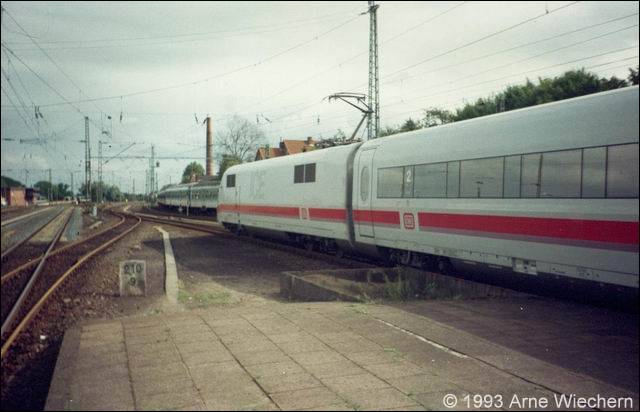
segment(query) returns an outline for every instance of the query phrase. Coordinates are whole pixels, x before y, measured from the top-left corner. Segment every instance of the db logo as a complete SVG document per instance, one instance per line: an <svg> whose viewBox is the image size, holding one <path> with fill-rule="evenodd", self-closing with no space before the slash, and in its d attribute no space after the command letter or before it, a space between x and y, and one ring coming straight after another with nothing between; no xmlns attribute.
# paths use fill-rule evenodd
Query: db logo
<svg viewBox="0 0 640 412"><path fill-rule="evenodd" d="M414 215L411 213L404 213L403 218L404 225L405 229L411 230L415 229L415 222Z"/></svg>

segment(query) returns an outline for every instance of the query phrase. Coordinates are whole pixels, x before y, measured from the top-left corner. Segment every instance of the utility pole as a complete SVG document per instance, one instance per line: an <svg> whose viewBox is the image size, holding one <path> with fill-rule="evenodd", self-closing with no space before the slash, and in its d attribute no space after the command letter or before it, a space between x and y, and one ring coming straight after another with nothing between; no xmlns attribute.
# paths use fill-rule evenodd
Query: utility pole
<svg viewBox="0 0 640 412"><path fill-rule="evenodd" d="M151 145L151 150L150 167L149 171L150 177L150 189L151 199L153 199L153 192L154 194L156 188L155 167L156 167L155 160L155 150L154 145Z"/></svg>
<svg viewBox="0 0 640 412"><path fill-rule="evenodd" d="M85 116L85 169L85 188L88 201L90 202L92 201L91 194L91 160L90 147L89 124L89 118Z"/></svg>
<svg viewBox="0 0 640 412"><path fill-rule="evenodd" d="M70 172L71 182L71 188L72 198L76 197L75 196L74 183L74 173L72 172Z"/></svg>
<svg viewBox="0 0 640 412"><path fill-rule="evenodd" d="M52 168L48 169L49 181L49 194L48 199L49 197L49 201L52 201L52 169L50 169Z"/></svg>
<svg viewBox="0 0 640 412"><path fill-rule="evenodd" d="M379 87L378 64L377 20L377 10L380 5L375 5L375 1L368 1L368 12L370 16L369 54L369 69L368 92L368 105L372 111L368 118L367 129L368 127L368 141L378 137L379 127Z"/></svg>
<svg viewBox="0 0 640 412"><path fill-rule="evenodd" d="M212 148L213 146L212 141L212 137L211 118L208 116L206 119L206 176L213 176L213 167Z"/></svg>
<svg viewBox="0 0 640 412"><path fill-rule="evenodd" d="M97 199L96 199L98 204L102 203L103 180L102 171L102 162L103 164L102 155L102 147L103 141L99 139L98 144L98 178L97 195Z"/></svg>

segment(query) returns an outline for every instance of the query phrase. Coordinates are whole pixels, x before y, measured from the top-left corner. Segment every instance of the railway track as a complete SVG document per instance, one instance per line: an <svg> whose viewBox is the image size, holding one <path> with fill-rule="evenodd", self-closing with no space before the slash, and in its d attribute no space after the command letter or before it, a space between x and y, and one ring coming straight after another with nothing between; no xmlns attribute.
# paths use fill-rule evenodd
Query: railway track
<svg viewBox="0 0 640 412"><path fill-rule="evenodd" d="M118 223L90 237L53 251L62 229L50 244L47 253L36 261L23 265L2 277L2 301L1 306L2 328L2 342L1 357L4 358L11 345L36 315L49 298L63 283L71 273L93 256L123 237L137 227L142 220L134 215L119 215L121 219ZM37 264L36 270L32 268Z"/></svg>
<svg viewBox="0 0 640 412"><path fill-rule="evenodd" d="M63 208L59 212L54 214L51 218L46 220L43 224L39 226L25 237L9 247L1 253L2 269L3 272L13 269L28 260L43 253L46 249L47 245L27 245L27 242L33 238L66 212L69 208Z"/></svg>
<svg viewBox="0 0 640 412"><path fill-rule="evenodd" d="M325 253L300 248L289 244L279 243L248 236L240 236L230 233L217 222L205 223L201 221L197 223L191 222L187 219L173 215L168 216L164 214L160 215L145 213L135 213L135 215L146 221L165 224L173 226L215 235L237 240L249 242L261 246L284 251L304 257L326 261L347 267L359 268L376 266L371 261L354 256L349 256L341 257Z"/></svg>
<svg viewBox="0 0 640 412"><path fill-rule="evenodd" d="M153 215L170 217L179 218L185 221L198 221L212 223L217 223L217 220L214 216L205 214L195 214L187 215L183 213L173 212L163 209L156 207L144 207L141 211L142 213L153 214Z"/></svg>

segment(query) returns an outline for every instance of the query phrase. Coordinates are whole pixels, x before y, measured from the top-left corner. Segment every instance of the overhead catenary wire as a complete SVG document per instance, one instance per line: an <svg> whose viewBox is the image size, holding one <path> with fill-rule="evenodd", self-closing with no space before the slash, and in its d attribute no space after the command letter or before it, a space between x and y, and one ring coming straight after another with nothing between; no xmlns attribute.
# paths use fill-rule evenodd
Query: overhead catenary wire
<svg viewBox="0 0 640 412"><path fill-rule="evenodd" d="M620 62L625 61L636 59L637 60L640 56L640 55L636 55L602 63L585 67L585 70L590 70L599 67ZM420 108L416 109L410 110L394 114L390 116L387 116L386 120L393 118L406 115L411 113L422 112L426 109L424 108ZM461 102L461 98L457 98L459 99L452 100L447 103L440 104L439 107L446 108L452 104ZM475 98L486 97L487 91L483 91L475 94L478 96ZM625 65L617 66L608 69L620 68L623 67L628 67L628 64ZM503 77L499 79L494 79L494 81L500 81L505 79ZM465 96L464 100L474 100L473 98L469 99L469 97ZM552 65L555 67L548 67L553 69L559 65ZM514 77L520 74L516 74L510 77ZM488 90L494 90L494 87L490 87L492 88ZM469 87L476 87L476 85L473 85ZM502 90L506 90L506 85ZM540 70L546 70L544 68Z"/></svg>
<svg viewBox="0 0 640 412"><path fill-rule="evenodd" d="M433 97L440 96L490 83L504 80L509 78L528 74L579 62L616 53L633 49L638 47L637 43L636 45L630 47L618 49L602 53L551 65L530 70L528 70L476 83L442 91L426 95L417 96L410 98L406 98L382 105L381 108L387 108L411 101L420 100ZM305 127L305 125L296 126L277 130L276 133L289 130L294 130L298 128ZM605 63L606 64L633 59L639 56L635 56L627 57L623 59L619 59ZM453 84L465 79L467 77L460 77L443 84ZM425 110L424 107L406 112L404 113L408 113ZM334 118L348 117L352 114L348 114L336 116ZM332 119L330 117L325 119Z"/></svg>
<svg viewBox="0 0 640 412"><path fill-rule="evenodd" d="M5 87L0 88L15 109L18 114L23 121L25 125L32 133L36 134L36 132L28 122L25 118L20 110L16 105L13 100L4 88Z"/></svg>
<svg viewBox="0 0 640 412"><path fill-rule="evenodd" d="M40 137L39 127L30 114L25 103L20 95L17 91L8 75L4 69L5 68L1 68L1 72L6 81L18 102L23 111L26 118L32 123L35 128L35 134L39 139ZM5 90L5 93L9 99L9 96ZM13 101L10 102L14 105Z"/></svg>
<svg viewBox="0 0 640 412"><path fill-rule="evenodd" d="M72 102L74 103L81 103L95 101L118 99L126 97L131 97L172 90L193 86L213 80L218 79L249 69L263 64L317 40L345 26L361 16L357 15L327 30L312 37L264 58L253 63L244 65L218 74L192 81L156 88L134 92L122 93L115 95L98 97L89 99L83 99ZM65 102L44 104L40 107L48 107L69 104L71 103L65 100Z"/></svg>
<svg viewBox="0 0 640 412"><path fill-rule="evenodd" d="M304 27L311 22L333 18L355 12L357 9L353 8L349 10L337 12L311 18L291 20L277 24L258 25L241 28L218 30L202 32L184 33L178 34L130 37L93 39L71 40L41 41L41 44L47 45L77 43L83 44L90 43L102 43L107 42L130 41L150 40L171 39L184 37L203 36L208 36L214 34L245 32L239 35L264 33L263 29L269 29L269 31L284 29L288 29L290 25L297 25L292 28ZM8 45L19 46L29 44L29 42L7 42ZM306 24L303 26L296 26L303 23ZM22 33L12 31L15 33L25 35ZM256 32L256 29L261 30ZM165 42L160 44L167 44Z"/></svg>
<svg viewBox="0 0 640 412"><path fill-rule="evenodd" d="M327 68L313 74L257 102L248 107L258 106L276 97L285 93L322 75L332 71L341 66L354 60L359 57L366 55L368 50L358 53ZM464 1L446 9L442 12L430 17L411 27L387 39L380 43L380 47L412 31L449 13L468 2ZM241 109L246 111L246 108Z"/></svg>
<svg viewBox="0 0 640 412"><path fill-rule="evenodd" d="M477 39L441 53L419 62L403 68L391 74L379 77L381 80L402 71L425 63L478 43L534 21L541 18L579 3L579 1L575 1L538 15L528 18L517 23ZM344 60L337 64L306 78L285 90L288 91L295 87L345 64L367 54L369 50L365 50ZM422 25L423 24L419 24L409 29L382 42L381 46ZM427 20L430 21L447 13L466 3L467 2L463 2ZM356 90L368 83L361 83L354 87L347 88ZM293 112L289 115L299 113ZM305 108L300 110L307 110Z"/></svg>
<svg viewBox="0 0 640 412"><path fill-rule="evenodd" d="M586 39L546 51L515 61L510 62L481 71L477 71L464 77L456 79L456 81L463 80L483 75L483 74L490 73L512 66L526 62L540 57L576 46L620 32L631 28L638 27L638 23L633 25L629 26Z"/></svg>
<svg viewBox="0 0 640 412"><path fill-rule="evenodd" d="M556 8L526 19L517 23L486 35L474 40L432 56L429 57L407 66L403 67L381 77L381 79L390 77L401 72L418 66L433 60L460 50L479 43L496 36L500 35L529 23L538 19L552 14L565 9L579 3L579 1L575 1Z"/></svg>
<svg viewBox="0 0 640 412"><path fill-rule="evenodd" d="M494 57L511 51L556 39L590 29L615 22L635 16L638 16L639 13L634 13L601 22L596 24L585 26L548 37L503 49L457 63L441 67L413 75L407 75L400 79L389 79L381 84L390 84L395 82L404 81L408 79L446 69L457 67L463 64L467 64L491 57Z"/></svg>
<svg viewBox="0 0 640 412"><path fill-rule="evenodd" d="M540 53L520 60L495 67L463 77L457 78L454 82L468 78L475 77L490 72L537 58L541 56L563 50L617 33L626 30L639 26L635 24L595 36L557 48ZM482 56L447 66L445 68L451 68L463 66L469 63L486 57L493 56L522 47L543 41L573 33L604 24L609 23L633 16L639 13L634 13L632 14L613 19L594 25L587 26L582 28L533 42L508 48L500 51L491 53L488 55ZM284 116L276 119L279 120L288 116ZM444 68L439 68L432 71L437 71ZM316 106L314 104L308 107ZM383 105L382 107L387 107L387 105ZM328 117L330 120L332 117Z"/></svg>
<svg viewBox="0 0 640 412"><path fill-rule="evenodd" d="M29 38L31 42L37 46L38 48L45 56L70 82L79 92L80 94L88 97L86 93L82 89L53 58L47 53L29 32L5 9L3 9L4 11L18 28ZM94 102L92 102L93 106L102 113L105 112ZM125 132L126 136L129 134ZM87 114L82 114L85 116Z"/></svg>

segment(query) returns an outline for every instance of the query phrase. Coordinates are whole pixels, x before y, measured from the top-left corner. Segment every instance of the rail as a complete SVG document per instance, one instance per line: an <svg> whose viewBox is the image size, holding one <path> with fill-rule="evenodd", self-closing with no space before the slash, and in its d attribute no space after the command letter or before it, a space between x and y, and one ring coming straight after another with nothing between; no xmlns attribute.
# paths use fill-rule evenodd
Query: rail
<svg viewBox="0 0 640 412"><path fill-rule="evenodd" d="M68 209L64 208L50 219L48 220L34 231L26 237L10 247L6 251L1 254L0 259L4 260L12 253L21 246L31 239L38 233L41 231L58 217Z"/></svg>
<svg viewBox="0 0 640 412"><path fill-rule="evenodd" d="M131 215L121 215L121 222L90 237L52 252L49 257L56 255L56 264L51 266L61 268L57 272L54 270L42 277L43 282L49 281L49 285L40 285L40 289L44 289L42 295L38 296L33 293L23 300L23 304L18 310L18 315L23 311L28 310L23 317L14 319L12 323L18 322L17 326L9 333L10 324L6 328L3 322L2 335L3 339L0 358L4 358L12 345L35 317L50 297L74 271L95 255L119 240L139 226L141 222L141 218ZM39 266L44 266L46 259L41 259ZM69 253L59 254L64 249ZM128 219L132 224L124 225ZM59 274L60 270L65 273ZM3 286L4 291L7 286ZM28 304L33 301L33 305ZM107 237L107 239L100 238Z"/></svg>

